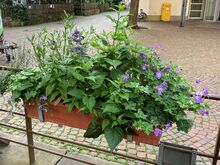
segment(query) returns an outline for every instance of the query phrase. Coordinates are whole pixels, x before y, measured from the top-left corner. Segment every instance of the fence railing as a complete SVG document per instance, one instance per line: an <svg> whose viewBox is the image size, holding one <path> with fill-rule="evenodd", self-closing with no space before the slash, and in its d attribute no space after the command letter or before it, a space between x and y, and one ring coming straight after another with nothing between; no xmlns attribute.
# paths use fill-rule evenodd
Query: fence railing
<svg viewBox="0 0 220 165"><path fill-rule="evenodd" d="M26 132L27 138L27 144L25 143L2 137L0 137L0 143L2 138L2 140L14 143L28 147L29 155L29 161L30 165L33 165L35 162L35 156L34 149L40 150L49 153L66 158L80 162L87 164L94 164L88 161L76 158L47 149L35 146L34 143L33 139L33 135L36 135L44 137L49 138L67 143L99 151L106 153L110 153L123 158L131 159L147 163L156 165L157 164L156 160L149 160L136 157L115 152L112 152L108 150L92 146L77 142L64 139L45 134L39 133L32 130L32 119L27 116L26 109L24 114L16 112L13 114L25 117L26 129L14 126L0 122L0 126L2 126L10 128L21 131ZM197 155L203 157L209 158L213 160L211 165L217 165L217 161L220 160L219 152L220 150L220 123L219 126L216 143L214 151L214 154L210 154L199 152L197 152ZM213 95L211 94L207 96L204 96L205 99L214 100L220 100L220 95ZM4 66L0 66L0 70L17 71L21 70L17 68L8 67ZM9 113L9 111L4 109L0 109L1 112Z"/></svg>

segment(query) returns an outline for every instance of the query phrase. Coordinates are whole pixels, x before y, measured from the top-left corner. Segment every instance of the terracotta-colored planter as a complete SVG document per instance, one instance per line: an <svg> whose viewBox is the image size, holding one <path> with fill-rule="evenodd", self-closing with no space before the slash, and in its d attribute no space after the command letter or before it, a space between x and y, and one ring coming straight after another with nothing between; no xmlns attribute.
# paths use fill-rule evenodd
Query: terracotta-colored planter
<svg viewBox="0 0 220 165"><path fill-rule="evenodd" d="M92 115L84 115L76 109L72 110L71 112L67 112L67 104L60 104L56 105L52 104L48 104L48 112L43 111L44 119L44 121L49 122L55 123L72 127L86 130L88 127L92 118ZM38 108L36 104L34 105L27 103L26 106L27 117L38 119Z"/></svg>
<svg viewBox="0 0 220 165"><path fill-rule="evenodd" d="M43 111L44 117L44 121L49 122L55 123L72 127L86 130L88 127L91 121L92 117L92 115L84 115L76 109L75 109L71 112L67 112L67 104L57 104L59 105L50 104L49 102L48 107L49 108L48 112ZM146 134L142 131L136 131L136 133L137 135L132 136L132 138L131 140L136 142L148 144L157 146L158 144L159 146L160 136L157 137L152 133L148 135ZM26 112L28 117L38 119L38 108L36 104L36 103L33 105L28 102L26 105Z"/></svg>
<svg viewBox="0 0 220 165"><path fill-rule="evenodd" d="M151 145L158 146L160 141L161 136L156 136L152 133L148 135L142 131L136 131L137 136L136 134L134 137L133 135L132 140L140 143L150 144Z"/></svg>

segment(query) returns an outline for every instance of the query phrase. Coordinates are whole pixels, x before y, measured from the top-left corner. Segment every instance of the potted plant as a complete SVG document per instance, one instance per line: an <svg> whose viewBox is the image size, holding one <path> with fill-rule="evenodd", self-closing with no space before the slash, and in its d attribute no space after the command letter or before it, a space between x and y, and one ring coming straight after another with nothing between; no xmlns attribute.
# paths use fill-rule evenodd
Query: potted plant
<svg viewBox="0 0 220 165"><path fill-rule="evenodd" d="M161 62L158 50L161 46L160 44L155 47L148 48L141 46L129 38L127 31L126 24L128 16L119 14L125 7L119 6L117 11L118 17L115 19L109 16L107 16L115 25L114 31L108 32L104 32L98 35L92 27L89 32L81 30L80 32L71 22L71 17L67 15L64 21L64 31L56 31L52 32L44 30L30 39L33 49L36 62L36 66L29 68L25 68L16 74L11 76L10 89L16 102L22 99L25 103L28 116L36 118L39 110L43 111L46 121L56 120L60 123L80 128L87 129L84 137L96 138L102 134L104 134L111 150L115 149L122 139L129 135L133 135L133 140L145 142L148 137L152 139L146 143L157 144L162 132L169 129L175 123L178 130L187 132L193 126L193 121L186 114L187 110L197 113L207 114L208 105L203 103L202 96L208 92L205 88L200 93L196 92L192 97L194 90L181 74L181 70L175 65L166 65ZM81 121L71 124L78 119ZM64 118L60 118L64 112Z"/></svg>

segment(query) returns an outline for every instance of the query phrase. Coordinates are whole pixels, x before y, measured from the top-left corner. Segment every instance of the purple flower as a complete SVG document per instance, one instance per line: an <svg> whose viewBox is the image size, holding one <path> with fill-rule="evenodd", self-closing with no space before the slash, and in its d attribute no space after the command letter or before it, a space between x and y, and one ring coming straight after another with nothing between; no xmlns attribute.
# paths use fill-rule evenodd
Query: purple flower
<svg viewBox="0 0 220 165"><path fill-rule="evenodd" d="M145 64L147 62L147 58L144 58L143 62L144 61Z"/></svg>
<svg viewBox="0 0 220 165"><path fill-rule="evenodd" d="M131 76L127 73L125 73L124 76L123 81L125 82L129 81L130 77Z"/></svg>
<svg viewBox="0 0 220 165"><path fill-rule="evenodd" d="M163 132L161 129L157 128L155 128L154 131L154 135L157 136L161 136Z"/></svg>
<svg viewBox="0 0 220 165"><path fill-rule="evenodd" d="M7 102L11 99L10 98L9 96L5 96L6 103Z"/></svg>
<svg viewBox="0 0 220 165"><path fill-rule="evenodd" d="M199 112L202 116L207 115L209 115L209 110L205 109L207 110L199 110Z"/></svg>
<svg viewBox="0 0 220 165"><path fill-rule="evenodd" d="M158 96L161 96L164 92L165 89L164 89L163 85L159 85L157 89Z"/></svg>
<svg viewBox="0 0 220 165"><path fill-rule="evenodd" d="M168 85L166 81L165 80L162 84L163 87L168 88Z"/></svg>
<svg viewBox="0 0 220 165"><path fill-rule="evenodd" d="M47 97L43 95L40 97L41 102L42 101L46 101L47 99Z"/></svg>
<svg viewBox="0 0 220 165"><path fill-rule="evenodd" d="M176 72L174 73L180 74L181 73L181 69L180 68L176 68L174 71Z"/></svg>
<svg viewBox="0 0 220 165"><path fill-rule="evenodd" d="M172 124L171 123L167 123L165 126L165 130L168 131L172 126Z"/></svg>
<svg viewBox="0 0 220 165"><path fill-rule="evenodd" d="M163 46L160 42L159 45L158 43L156 47L160 49L164 48L163 47Z"/></svg>
<svg viewBox="0 0 220 165"><path fill-rule="evenodd" d="M167 70L170 70L171 69L170 65L168 65L164 68Z"/></svg>
<svg viewBox="0 0 220 165"><path fill-rule="evenodd" d="M140 53L139 55L140 57L144 57L146 55L144 53Z"/></svg>
<svg viewBox="0 0 220 165"><path fill-rule="evenodd" d="M72 36L73 40L75 38L78 38L80 35L80 33L77 29L73 31Z"/></svg>
<svg viewBox="0 0 220 165"><path fill-rule="evenodd" d="M199 80L198 78L196 81L196 84L200 84L201 82L200 78Z"/></svg>
<svg viewBox="0 0 220 165"><path fill-rule="evenodd" d="M156 78L159 79L162 77L162 71L158 71L157 73L156 71Z"/></svg>
<svg viewBox="0 0 220 165"><path fill-rule="evenodd" d="M154 46L150 46L151 49L155 50L157 48Z"/></svg>
<svg viewBox="0 0 220 165"><path fill-rule="evenodd" d="M72 36L73 41L79 44L80 44L84 37L80 34L80 33L77 29L73 31Z"/></svg>
<svg viewBox="0 0 220 165"><path fill-rule="evenodd" d="M153 62L151 65L152 69L155 69L155 64Z"/></svg>
<svg viewBox="0 0 220 165"><path fill-rule="evenodd" d="M207 88L205 86L202 90L204 95L207 96L208 96L209 92Z"/></svg>
<svg viewBox="0 0 220 165"><path fill-rule="evenodd" d="M160 57L160 55L159 51L156 51L154 52L157 57Z"/></svg>
<svg viewBox="0 0 220 165"><path fill-rule="evenodd" d="M77 46L73 48L73 52L77 52L76 53L80 52L82 48L80 47L82 46Z"/></svg>
<svg viewBox="0 0 220 165"><path fill-rule="evenodd" d="M147 70L147 65L145 64L143 64L142 67L143 70Z"/></svg>
<svg viewBox="0 0 220 165"><path fill-rule="evenodd" d="M195 96L195 101L198 105L199 104L203 102L202 98L202 94L198 93L196 93Z"/></svg>

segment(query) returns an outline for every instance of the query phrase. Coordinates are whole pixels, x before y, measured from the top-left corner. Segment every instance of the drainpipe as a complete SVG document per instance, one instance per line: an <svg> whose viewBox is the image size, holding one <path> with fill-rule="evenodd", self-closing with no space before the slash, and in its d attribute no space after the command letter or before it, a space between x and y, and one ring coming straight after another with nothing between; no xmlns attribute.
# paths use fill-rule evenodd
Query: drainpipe
<svg viewBox="0 0 220 165"><path fill-rule="evenodd" d="M187 0L182 0L182 7L181 18L179 27L184 27L185 18L186 14L186 10Z"/></svg>

